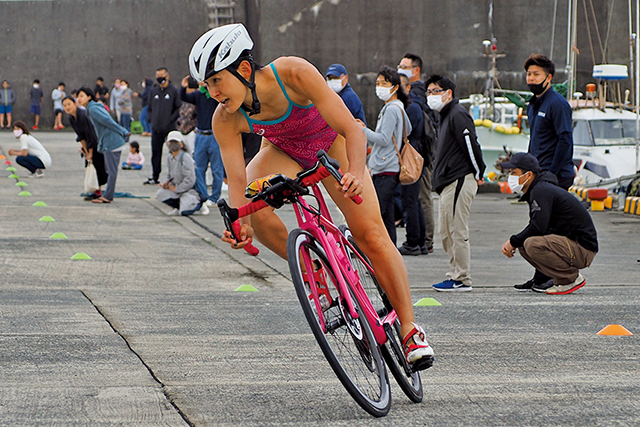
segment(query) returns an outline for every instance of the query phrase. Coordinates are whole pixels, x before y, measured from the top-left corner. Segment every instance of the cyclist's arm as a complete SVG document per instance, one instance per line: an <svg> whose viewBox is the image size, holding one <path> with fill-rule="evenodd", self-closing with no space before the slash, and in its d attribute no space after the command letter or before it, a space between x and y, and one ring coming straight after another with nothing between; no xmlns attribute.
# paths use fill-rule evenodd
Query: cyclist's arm
<svg viewBox="0 0 640 427"><path fill-rule="evenodd" d="M299 101L304 105L306 99L311 100L318 109L322 116L329 125L346 139L347 156L349 161L349 167L348 172L361 182L365 173L366 155L366 146L367 142L362 127L355 120L340 97L328 87L324 78L313 65L301 58L291 57L283 57L275 61L276 67L292 98L297 95L297 99L293 99L295 103ZM290 88L293 93L289 92Z"/></svg>

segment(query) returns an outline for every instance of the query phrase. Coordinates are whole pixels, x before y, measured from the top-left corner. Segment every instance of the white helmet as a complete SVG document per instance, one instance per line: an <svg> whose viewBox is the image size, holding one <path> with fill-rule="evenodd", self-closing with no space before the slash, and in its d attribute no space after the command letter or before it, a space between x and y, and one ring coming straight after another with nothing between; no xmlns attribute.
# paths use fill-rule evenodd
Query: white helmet
<svg viewBox="0 0 640 427"><path fill-rule="evenodd" d="M246 28L240 23L221 26L210 30L201 36L194 44L189 56L189 61L190 73L194 79L200 82L205 80L214 74L226 68L238 59L245 50L251 50L254 44Z"/></svg>

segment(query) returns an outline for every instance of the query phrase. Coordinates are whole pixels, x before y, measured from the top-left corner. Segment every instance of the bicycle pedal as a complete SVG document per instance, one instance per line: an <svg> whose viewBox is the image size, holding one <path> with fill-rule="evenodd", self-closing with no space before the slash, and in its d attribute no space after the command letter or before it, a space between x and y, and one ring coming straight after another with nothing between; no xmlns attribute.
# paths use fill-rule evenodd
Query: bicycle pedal
<svg viewBox="0 0 640 427"><path fill-rule="evenodd" d="M409 365L412 372L416 372L428 369L428 368L432 367L434 361L434 357L432 356L426 356L421 358L415 362Z"/></svg>

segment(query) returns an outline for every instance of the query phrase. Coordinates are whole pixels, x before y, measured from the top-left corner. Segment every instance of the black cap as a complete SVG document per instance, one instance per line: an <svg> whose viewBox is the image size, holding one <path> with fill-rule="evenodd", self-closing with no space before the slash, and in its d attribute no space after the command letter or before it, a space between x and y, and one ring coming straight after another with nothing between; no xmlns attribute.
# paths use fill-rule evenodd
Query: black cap
<svg viewBox="0 0 640 427"><path fill-rule="evenodd" d="M526 153L517 153L512 155L511 159L507 162L500 163L500 166L504 169L511 169L518 168L524 171L531 171L535 173L539 173L540 169L539 164L537 160L532 154Z"/></svg>

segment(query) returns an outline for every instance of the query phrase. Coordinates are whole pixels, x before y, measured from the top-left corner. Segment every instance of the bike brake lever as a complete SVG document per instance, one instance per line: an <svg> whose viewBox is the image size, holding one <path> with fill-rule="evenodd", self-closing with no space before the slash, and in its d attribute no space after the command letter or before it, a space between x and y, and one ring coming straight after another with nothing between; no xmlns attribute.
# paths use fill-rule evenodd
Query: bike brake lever
<svg viewBox="0 0 640 427"><path fill-rule="evenodd" d="M240 242L239 235L241 227L239 221L238 222L239 214L238 209L229 207L225 199L220 199L217 203L225 224L225 228L230 232L233 238L236 242ZM258 254L259 252L258 248L257 248L251 244L247 244L244 248L249 254L254 256Z"/></svg>

